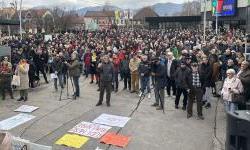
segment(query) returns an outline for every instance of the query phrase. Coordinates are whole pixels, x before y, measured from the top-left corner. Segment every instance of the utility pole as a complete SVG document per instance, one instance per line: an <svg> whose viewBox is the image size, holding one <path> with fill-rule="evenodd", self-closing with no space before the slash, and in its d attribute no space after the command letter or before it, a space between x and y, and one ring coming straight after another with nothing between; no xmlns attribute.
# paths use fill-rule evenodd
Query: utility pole
<svg viewBox="0 0 250 150"><path fill-rule="evenodd" d="M204 0L204 18L203 25L204 23L203 28L204 28L203 31L204 29L203 34L203 43L207 42L206 41L206 7L207 3L206 5L206 0Z"/></svg>

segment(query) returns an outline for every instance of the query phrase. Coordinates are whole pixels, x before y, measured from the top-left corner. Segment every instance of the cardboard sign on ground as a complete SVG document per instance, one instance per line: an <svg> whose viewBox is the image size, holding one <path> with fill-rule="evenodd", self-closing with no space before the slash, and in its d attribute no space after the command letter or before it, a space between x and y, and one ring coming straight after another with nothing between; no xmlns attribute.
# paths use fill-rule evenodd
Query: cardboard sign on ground
<svg viewBox="0 0 250 150"><path fill-rule="evenodd" d="M65 134L64 136L57 141L56 142L55 144L60 145L62 145L74 148L81 148L82 146L83 145L90 139L86 137L73 134Z"/></svg>
<svg viewBox="0 0 250 150"><path fill-rule="evenodd" d="M93 123L86 122L82 122L80 123L70 130L68 132L81 135L90 137L95 138L101 138L110 128L111 130L111 127L97 124Z"/></svg>
<svg viewBox="0 0 250 150"><path fill-rule="evenodd" d="M0 121L0 130L9 130L16 127L29 121L35 118L36 117L31 115L25 114L22 113L7 119L2 121Z"/></svg>
<svg viewBox="0 0 250 150"><path fill-rule="evenodd" d="M106 125L111 126L124 127L126 124L130 119L131 118L119 116L106 114L103 114L101 115L93 121L92 122L94 123Z"/></svg>
<svg viewBox="0 0 250 150"><path fill-rule="evenodd" d="M39 107L24 105L21 106L17 109L14 111L17 112L30 113L38 109Z"/></svg>
<svg viewBox="0 0 250 150"><path fill-rule="evenodd" d="M120 135L115 134L117 133L112 133L110 132L106 134L102 137L100 142L106 144L108 144L124 148L125 147L126 147L131 139L131 137Z"/></svg>

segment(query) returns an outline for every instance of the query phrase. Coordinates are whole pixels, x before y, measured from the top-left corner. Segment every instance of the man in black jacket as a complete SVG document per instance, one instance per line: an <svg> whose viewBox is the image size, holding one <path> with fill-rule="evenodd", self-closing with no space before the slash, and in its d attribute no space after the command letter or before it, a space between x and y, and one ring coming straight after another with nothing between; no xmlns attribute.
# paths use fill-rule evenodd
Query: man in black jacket
<svg viewBox="0 0 250 150"><path fill-rule="evenodd" d="M112 83L114 70L113 65L109 60L109 58L106 54L103 58L103 63L99 64L98 66L98 70L100 74L100 94L98 103L95 105L98 106L102 105L104 95L105 89L106 91L106 102L108 107L110 107L110 102L112 87Z"/></svg>
<svg viewBox="0 0 250 150"><path fill-rule="evenodd" d="M171 96L171 87L173 91L173 95L176 95L176 88L174 76L176 69L177 71L178 66L178 62L176 59L175 60L172 52L168 52L167 55L167 59L165 65L166 63L165 67L167 75L167 92L168 96Z"/></svg>
<svg viewBox="0 0 250 150"><path fill-rule="evenodd" d="M188 91L187 92L188 86L188 81L191 70L187 67L185 61L181 61L180 67L177 70L175 74L175 79L177 90L175 102L175 108L178 109L179 102L181 94L185 95L184 96L183 102L183 106L182 109L185 110L186 110L187 103Z"/></svg>
<svg viewBox="0 0 250 150"><path fill-rule="evenodd" d="M160 60L159 58L155 58L153 61L154 64L155 62L155 69L153 73L152 71L152 76L156 77L155 78L155 98L156 102L151 106L158 107L155 109L160 110L164 109L164 90L166 82L166 77L165 72L164 65L160 64ZM159 108L159 104L160 102L160 106Z"/></svg>
<svg viewBox="0 0 250 150"><path fill-rule="evenodd" d="M125 58L125 59L121 61L120 65L120 69L122 76L124 80L124 88L122 89L126 90L128 88L130 92L131 88L131 77L130 73L129 64L130 60L128 55L126 53Z"/></svg>
<svg viewBox="0 0 250 150"><path fill-rule="evenodd" d="M64 88L63 81L63 73L62 75L63 65L64 65L61 59L60 58L59 54L57 54L53 61L52 66L52 70L56 77L54 79L54 86L57 92L58 89L57 84L57 80L59 80L59 86L60 84L61 88Z"/></svg>
<svg viewBox="0 0 250 150"><path fill-rule="evenodd" d="M140 97L143 94L145 94L145 91L147 87L147 91L149 94L149 98L150 96L150 82L149 84L150 80L150 76L151 68L146 55L145 55L143 56L142 57L142 62L140 62L138 70L140 78L141 84L141 90L140 88L141 91L139 95Z"/></svg>

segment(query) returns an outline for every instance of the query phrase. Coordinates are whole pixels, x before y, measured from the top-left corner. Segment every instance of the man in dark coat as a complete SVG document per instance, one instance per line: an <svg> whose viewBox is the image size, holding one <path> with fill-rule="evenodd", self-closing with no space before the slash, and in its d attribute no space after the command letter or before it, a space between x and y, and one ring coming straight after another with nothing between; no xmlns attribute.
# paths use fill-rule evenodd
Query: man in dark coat
<svg viewBox="0 0 250 150"><path fill-rule="evenodd" d="M113 64L109 61L109 58L106 54L103 58L103 63L99 64L98 67L98 71L100 74L100 94L98 103L95 105L98 106L102 105L104 95L105 89L106 91L106 102L108 107L110 107L110 102L112 87L112 82L113 78L114 70Z"/></svg>
<svg viewBox="0 0 250 150"><path fill-rule="evenodd" d="M158 107L155 109L160 110L164 109L164 96L165 98L164 91L166 81L166 77L165 72L164 65L160 64L160 60L159 58L155 58L153 61L154 64L155 62L155 69L153 73L152 71L152 76L156 77L155 78L155 98L156 102L151 106ZM159 105L160 102L160 107Z"/></svg>
<svg viewBox="0 0 250 150"><path fill-rule="evenodd" d="M120 66L120 70L124 80L124 88L123 88L124 90L128 88L130 92L131 88L131 77L130 73L129 64L130 60L128 55L126 53L125 57L121 62Z"/></svg>
<svg viewBox="0 0 250 150"><path fill-rule="evenodd" d="M202 83L204 92L203 103L205 103L205 107L208 108L212 107L211 106L211 97L212 97L210 92L212 91L210 90L212 86L212 68L208 61L208 58L206 57L204 57L202 63L201 63L199 68L200 70L200 79Z"/></svg>
<svg viewBox="0 0 250 150"><path fill-rule="evenodd" d="M34 54L33 52L34 56L33 57L35 65L36 65L36 70L37 68L36 73L39 78L39 72L40 72L42 73L46 83L49 83L47 79L47 77L45 72L45 68L47 61L46 63L47 57L44 53L43 54L41 49L40 49L38 49Z"/></svg>
<svg viewBox="0 0 250 150"><path fill-rule="evenodd" d="M176 69L177 71L178 66L178 62L176 59L175 60L172 52L169 52L167 55L167 59L165 65L165 67L167 75L167 92L168 96L171 96L171 89L172 87L173 95L176 95L176 88L174 76Z"/></svg>
<svg viewBox="0 0 250 150"><path fill-rule="evenodd" d="M63 81L63 71L62 73L63 69L63 65L64 65L61 59L60 58L59 54L57 54L55 58L53 60L52 65L52 69L53 73L58 77L56 78L54 78L54 86L57 92L58 88L57 86L57 82L59 79L59 84L61 88L64 88Z"/></svg>
<svg viewBox="0 0 250 150"><path fill-rule="evenodd" d="M177 70L175 74L175 79L177 90L175 102L175 108L178 109L179 107L179 102L181 94L185 95L184 96L183 102L183 106L182 109L185 110L186 110L188 94L187 88L188 90L188 81L191 70L186 66L186 62L185 61L181 61L180 66Z"/></svg>

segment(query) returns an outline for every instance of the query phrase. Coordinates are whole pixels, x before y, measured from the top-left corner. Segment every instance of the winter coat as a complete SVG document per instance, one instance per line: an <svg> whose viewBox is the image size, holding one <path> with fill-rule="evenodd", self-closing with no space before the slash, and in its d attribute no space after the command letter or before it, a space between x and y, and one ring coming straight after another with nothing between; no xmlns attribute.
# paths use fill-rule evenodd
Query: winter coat
<svg viewBox="0 0 250 150"><path fill-rule="evenodd" d="M120 69L121 73L126 74L130 74L129 63L129 59L125 59L121 61L120 65Z"/></svg>
<svg viewBox="0 0 250 150"><path fill-rule="evenodd" d="M164 89L166 84L166 76L164 68L164 65L160 64L159 64L155 66L155 73L154 71L155 75L155 84L156 88L160 89Z"/></svg>
<svg viewBox="0 0 250 150"><path fill-rule="evenodd" d="M241 81L243 85L245 91L244 92L245 96L247 100L250 100L250 69L246 69L248 70L239 73L239 78Z"/></svg>
<svg viewBox="0 0 250 150"><path fill-rule="evenodd" d="M29 78L28 74L29 70L29 64L28 63L21 65L20 63L17 67L17 71L16 69L17 74L20 78L20 87L19 85L18 90L25 90L29 88Z"/></svg>
<svg viewBox="0 0 250 150"><path fill-rule="evenodd" d="M243 93L243 86L240 80L240 78L239 80L236 76L231 79L227 78L225 79L221 93L223 100L228 101L232 101L232 94L229 89L231 89L232 92L236 94Z"/></svg>
<svg viewBox="0 0 250 150"><path fill-rule="evenodd" d="M210 64L206 64L202 63L199 67L200 77L202 83L201 84L205 87L211 87L212 85L212 68Z"/></svg>
<svg viewBox="0 0 250 150"><path fill-rule="evenodd" d="M67 64L69 71L69 76L74 77L72 76L76 77L79 77L80 75L80 64L78 60L76 60L78 59L74 60L72 64Z"/></svg>
<svg viewBox="0 0 250 150"><path fill-rule="evenodd" d="M176 87L186 89L190 88L188 86L188 81L189 77L191 74L191 70L187 67L183 68L179 67L175 73L174 78L175 76L175 79Z"/></svg>
<svg viewBox="0 0 250 150"><path fill-rule="evenodd" d="M131 73L132 74L138 74L138 69L140 62L141 62L139 58L134 59L133 57L130 61L129 66Z"/></svg>
<svg viewBox="0 0 250 150"><path fill-rule="evenodd" d="M98 72L100 72L100 81L103 82L111 82L113 79L114 68L112 63L110 62L106 63L102 63L101 67L99 69L98 67Z"/></svg>
<svg viewBox="0 0 250 150"><path fill-rule="evenodd" d="M148 62L142 62L139 64L138 71L141 77L148 77L150 76L150 72L151 70L150 66ZM143 76L142 75L143 73Z"/></svg>

